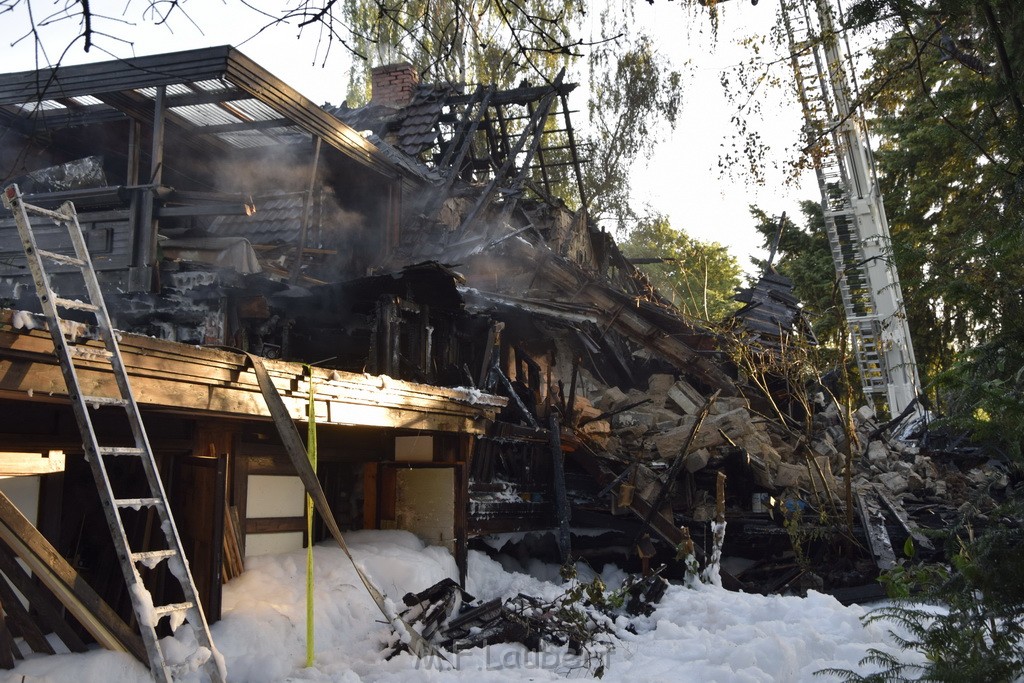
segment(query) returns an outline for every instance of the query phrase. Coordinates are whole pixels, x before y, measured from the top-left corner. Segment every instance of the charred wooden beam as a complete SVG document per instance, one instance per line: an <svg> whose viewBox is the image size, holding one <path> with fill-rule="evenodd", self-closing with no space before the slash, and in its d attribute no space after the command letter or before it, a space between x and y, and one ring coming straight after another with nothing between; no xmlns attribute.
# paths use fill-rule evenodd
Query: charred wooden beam
<svg viewBox="0 0 1024 683"><path fill-rule="evenodd" d="M877 566L881 570L886 571L896 566L896 558L888 532L886 528L884 515L877 509L873 510L868 500L870 495L858 493L855 496L856 508L862 524L869 548Z"/></svg>
<svg viewBox="0 0 1024 683"><path fill-rule="evenodd" d="M579 85L574 83L563 83L557 80L549 84L540 86L525 86L501 91L495 94L494 105L524 105L529 102L536 101L547 95L553 90L560 95L568 95ZM467 101L472 95L462 95L450 97L449 102L454 104Z"/></svg>
<svg viewBox="0 0 1024 683"><path fill-rule="evenodd" d="M594 417L579 420L579 426L585 425L591 422L603 420L607 419L621 413L651 402L652 398L647 398L629 403L612 410L603 412Z"/></svg>
<svg viewBox="0 0 1024 683"><path fill-rule="evenodd" d="M516 406L524 419L529 425L535 429L540 429L540 426L532 412L526 406L522 401L509 379L500 368L492 365L491 372L508 394L510 399Z"/></svg>
<svg viewBox="0 0 1024 683"><path fill-rule="evenodd" d="M551 411L549 418L550 446L552 458L552 467L555 496L555 507L558 529L556 536L560 557L560 562L564 565L569 561L571 549L571 538L569 525L571 520L571 515L566 488L564 464L564 455L561 442L559 419L555 412Z"/></svg>
<svg viewBox="0 0 1024 683"><path fill-rule="evenodd" d="M570 111L568 106L567 95L563 93L560 95L563 113L565 121L565 128L568 138L579 197L580 205L585 213L589 208L587 195L585 190L581 162L578 153L574 130L571 122Z"/></svg>
<svg viewBox="0 0 1024 683"><path fill-rule="evenodd" d="M542 182L546 193L551 194L551 183L549 177L544 155L547 148L539 144L539 139L535 151L538 161L538 165L542 175ZM535 113L536 105L532 102L527 104L527 110L532 120ZM544 129L547 116L539 124L542 130ZM525 163L523 167L530 167L529 163ZM556 131L545 131L545 133L552 133Z"/></svg>
<svg viewBox="0 0 1024 683"><path fill-rule="evenodd" d="M6 477L11 476L22 476L47 474L64 471L65 465L65 454L59 450L48 450L37 452L22 452L19 442L19 452L6 452L0 453L0 476Z"/></svg>
<svg viewBox="0 0 1024 683"><path fill-rule="evenodd" d="M155 285L154 269L157 259L157 235L159 228L159 221L155 209L155 191L144 192L142 198L141 213L135 217L132 233L132 252L128 288L128 292L149 292ZM165 131L167 114L164 101L167 86L161 85L156 88L156 94L152 106L152 133L150 161L148 181L157 188L161 183L163 168ZM133 92L132 95L121 94L126 100L143 99ZM147 106L149 101L143 100Z"/></svg>
<svg viewBox="0 0 1024 683"><path fill-rule="evenodd" d="M508 187L518 188L528 164L539 142L542 129L538 130L538 122L546 118L549 108L554 97L555 91L551 91L537 110L531 120L520 135L515 145L484 191L480 193L477 201L464 218L458 232L463 233L474 224L479 214L491 201L500 184L504 181L518 155L522 152L532 132L534 139L523 168ZM560 84L564 75L564 68L555 79L555 84Z"/></svg>

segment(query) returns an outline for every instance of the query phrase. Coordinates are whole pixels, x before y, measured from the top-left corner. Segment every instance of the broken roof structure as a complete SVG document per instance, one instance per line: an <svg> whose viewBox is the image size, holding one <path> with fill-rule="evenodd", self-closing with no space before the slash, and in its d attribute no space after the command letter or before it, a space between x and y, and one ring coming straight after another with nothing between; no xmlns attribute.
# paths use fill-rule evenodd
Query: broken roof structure
<svg viewBox="0 0 1024 683"><path fill-rule="evenodd" d="M317 107L233 48L224 47L0 76L0 173L39 207L74 202L124 353L206 612L218 619L221 582L240 572L245 556L294 548L329 535L322 518L306 537L304 489L243 352L262 357L292 419L303 421L311 399L318 431L319 482L341 529L402 528L451 549L463 573L469 543L503 544L528 532L556 531L528 551L556 558L674 563L680 548L702 555L717 502L730 522L732 550L772 567L782 556L794 569L760 578L755 572L725 579L734 588L769 590L796 584L807 568L793 562L789 536L762 503L797 499L833 511L843 504L836 480L852 444L834 404L820 410L789 398L803 390L789 385L778 393L734 364L720 333L684 316L659 296L607 235L590 223L567 98L573 87L561 81L508 89L421 84L407 64L375 70L375 100L361 109ZM77 557L74 568L123 619L129 611L69 403L35 300L13 220L0 220L0 410L5 416L0 473L31 474L21 507L53 551L33 536L35 553ZM797 309L785 282L770 278L747 293L745 318L763 341L794 322ZM863 503L861 527L873 529L881 548L889 536L883 511L900 507L892 487ZM95 396L113 396L112 379L99 363L84 362L81 375ZM911 458L918 494L939 496L934 462ZM82 349L100 348L87 316L66 331ZM880 551L834 586L871 581ZM140 511L127 527L132 537L149 538L154 520ZM127 438L99 406L99 427L113 442ZM57 270L52 283L65 299L76 296L74 281ZM156 594L165 589L160 567L145 573ZM58 249L55 233L38 228L41 248ZM893 521L895 543L916 529ZM719 471L729 474L729 485L715 501ZM864 436L876 429L868 414L859 416ZM139 475L127 467L118 475L130 482ZM900 459L887 447L875 460Z"/></svg>

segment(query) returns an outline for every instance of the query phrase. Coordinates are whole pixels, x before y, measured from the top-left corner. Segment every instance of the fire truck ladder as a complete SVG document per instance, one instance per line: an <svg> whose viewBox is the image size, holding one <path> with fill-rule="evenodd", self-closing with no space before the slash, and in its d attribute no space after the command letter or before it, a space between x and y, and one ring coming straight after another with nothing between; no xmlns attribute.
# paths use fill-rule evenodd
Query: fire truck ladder
<svg viewBox="0 0 1024 683"><path fill-rule="evenodd" d="M86 459L90 462L106 518L147 653L152 677L158 681L173 681L174 667L168 664L159 642L156 629L161 619L167 616L174 631L186 620L191 627L198 645L210 652L203 667L215 683L225 681L226 675L215 648L148 439L101 292L74 206L68 201L55 211L24 203L18 186L12 184L3 191L3 203L13 213L41 305L45 315L82 438ZM121 513L126 509L148 509L156 511L166 543L166 549L137 551L131 547ZM123 408L134 437L135 447L100 446L89 410L90 406L114 406ZM169 572L179 583L185 601L156 606L140 575L139 564L150 569L166 560ZM108 458L138 458L144 471L150 495L139 497L115 492L115 487L124 488L108 475ZM121 397L89 396L82 394L75 363L76 359L110 367ZM94 317L96 329L104 344L105 351L75 345L64 333L70 327L60 314L60 310L83 312ZM54 264L62 271L77 270L84 281L87 300L63 298L54 291L46 263ZM62 253L37 247L37 237L29 218L31 214L57 223ZM66 239L59 227L64 227L71 244Z"/></svg>
<svg viewBox="0 0 1024 683"><path fill-rule="evenodd" d="M821 197L824 220L845 313L865 395L877 408L886 404L892 415L898 414L916 397L919 381L896 268L892 259L889 231L863 122L853 114L842 56L827 0L782 0L782 16L788 39L797 92L805 119L804 133L809 153L813 159Z"/></svg>

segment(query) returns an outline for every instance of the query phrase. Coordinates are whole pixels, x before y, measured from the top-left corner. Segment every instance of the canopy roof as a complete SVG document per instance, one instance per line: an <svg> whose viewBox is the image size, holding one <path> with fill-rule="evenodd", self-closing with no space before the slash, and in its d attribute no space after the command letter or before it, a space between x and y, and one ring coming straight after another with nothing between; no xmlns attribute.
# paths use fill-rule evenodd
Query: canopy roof
<svg viewBox="0 0 1024 683"><path fill-rule="evenodd" d="M401 176L401 169L356 131L316 105L231 46L223 46L150 56L0 75L0 123L27 133L131 118L146 122L153 119L159 87L165 86L166 122L215 146L239 148L259 147L298 142L318 136L327 144L376 171L392 177Z"/></svg>

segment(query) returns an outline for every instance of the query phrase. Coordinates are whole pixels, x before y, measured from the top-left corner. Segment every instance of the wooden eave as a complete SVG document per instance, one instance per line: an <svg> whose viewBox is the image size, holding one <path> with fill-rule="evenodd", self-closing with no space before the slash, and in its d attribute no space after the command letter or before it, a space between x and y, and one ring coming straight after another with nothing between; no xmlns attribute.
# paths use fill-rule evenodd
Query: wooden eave
<svg viewBox="0 0 1024 683"><path fill-rule="evenodd" d="M167 98L168 108L200 102L217 103L250 97L270 107L305 132L318 137L348 157L389 178L406 178L406 174L374 145L353 129L311 102L295 90L230 45L149 56L5 74L0 75L0 118L24 130L34 119L48 127L107 120L117 111L124 116L145 119L146 107L124 110L117 104L127 97L136 97L141 89L222 79L234 87L221 93L198 92L192 95L172 95ZM51 112L18 112L15 106L50 100L58 101L85 96L98 98L107 104L67 109L59 114ZM204 126L179 123L192 134L204 135Z"/></svg>
<svg viewBox="0 0 1024 683"><path fill-rule="evenodd" d="M198 416L270 420L270 414L244 355L224 350L194 346L121 332L120 349L137 399L143 407ZM474 434L483 434L508 399L471 390L455 389L406 382L385 377L312 368L318 424L365 426ZM40 402L69 402L49 333L44 329L14 330L11 310L0 309L0 398ZM308 409L309 374L300 363L264 360L292 418L305 422ZM115 378L105 362L76 361L81 388L86 395L116 397ZM99 341L79 342L79 346L102 350Z"/></svg>

